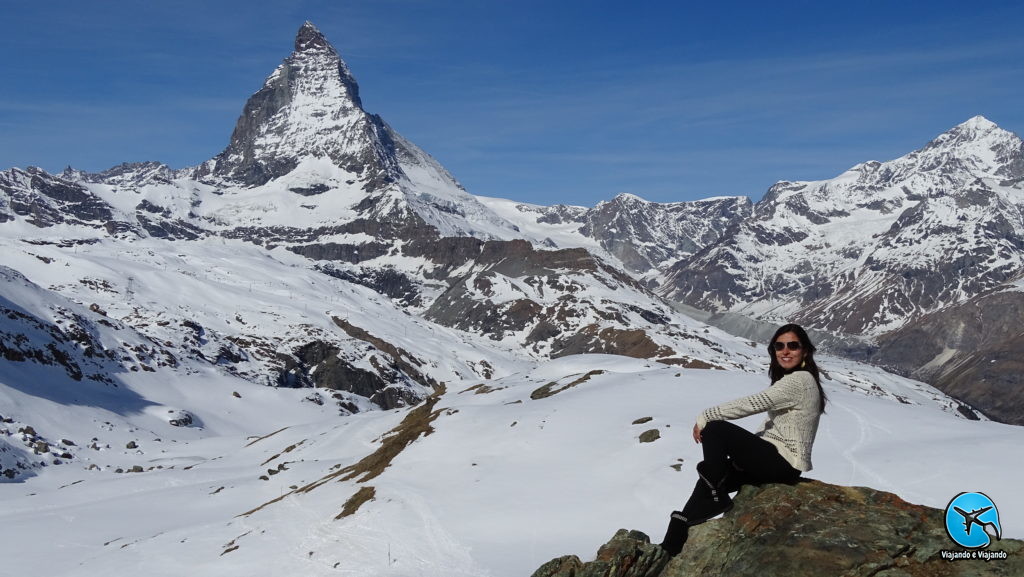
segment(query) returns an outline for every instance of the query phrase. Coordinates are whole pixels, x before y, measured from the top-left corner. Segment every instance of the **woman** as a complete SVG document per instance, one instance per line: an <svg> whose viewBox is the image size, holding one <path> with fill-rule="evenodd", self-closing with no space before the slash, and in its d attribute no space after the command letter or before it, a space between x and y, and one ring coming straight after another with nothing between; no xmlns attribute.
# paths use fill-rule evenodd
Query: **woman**
<svg viewBox="0 0 1024 577"><path fill-rule="evenodd" d="M813 357L815 349L804 329L797 324L786 324L776 331L769 345L771 386L756 394L706 409L699 416L693 430L693 439L703 446L704 460L696 466L699 478L691 496L681 511L673 511L662 548L672 555L679 553L688 535L688 528L730 510L733 503L728 493L738 491L741 484L795 483L802 473L811 470L811 452L820 416L824 411L826 398L820 384L819 372ZM754 434L728 421L767 411L767 418L760 432Z"/></svg>

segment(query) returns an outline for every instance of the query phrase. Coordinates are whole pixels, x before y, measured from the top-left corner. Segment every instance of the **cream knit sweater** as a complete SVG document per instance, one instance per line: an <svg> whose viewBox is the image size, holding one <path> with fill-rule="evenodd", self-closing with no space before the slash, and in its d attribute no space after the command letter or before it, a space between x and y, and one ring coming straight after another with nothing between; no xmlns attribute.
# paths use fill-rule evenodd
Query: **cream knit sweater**
<svg viewBox="0 0 1024 577"><path fill-rule="evenodd" d="M706 409L698 416L697 425L702 430L709 421L737 419L767 411L767 418L757 435L776 446L781 456L795 468L803 472L812 470L811 453L820 418L820 394L813 376L807 371L796 371L782 378L761 392Z"/></svg>

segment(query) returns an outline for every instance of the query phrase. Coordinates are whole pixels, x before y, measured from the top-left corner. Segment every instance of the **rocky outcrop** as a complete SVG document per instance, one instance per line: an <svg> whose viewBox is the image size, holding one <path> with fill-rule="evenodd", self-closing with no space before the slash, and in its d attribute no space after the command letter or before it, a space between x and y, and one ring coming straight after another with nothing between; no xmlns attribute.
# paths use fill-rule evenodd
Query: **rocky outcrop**
<svg viewBox="0 0 1024 577"><path fill-rule="evenodd" d="M14 169L0 172L0 215L0 223L20 217L28 223L40 228L45 228L61 224L70 224L105 230L111 235L129 228L128 224L115 221L113 208L81 184L51 175L38 168L31 167L26 170Z"/></svg>
<svg viewBox="0 0 1024 577"><path fill-rule="evenodd" d="M946 560L941 551L960 550L946 533L942 510L908 503L893 494L862 487L843 487L812 481L789 485L747 486L736 496L734 509L722 517L693 528L682 553L671 559L642 532L621 530L600 549L595 560L585 563L573 555L554 559L537 570L532 577L633 577L762 576L767 575L806 576L995 576L1024 574L1024 542L1007 538L993 543L987 551L1006 552L1007 558L987 561L980 559Z"/></svg>
<svg viewBox="0 0 1024 577"><path fill-rule="evenodd" d="M617 532L610 541L600 548L594 561L585 563L575 556L568 556L557 558L541 566L531 577L657 577L669 561L669 557L659 546L650 544L648 536L638 531L629 531L622 529Z"/></svg>

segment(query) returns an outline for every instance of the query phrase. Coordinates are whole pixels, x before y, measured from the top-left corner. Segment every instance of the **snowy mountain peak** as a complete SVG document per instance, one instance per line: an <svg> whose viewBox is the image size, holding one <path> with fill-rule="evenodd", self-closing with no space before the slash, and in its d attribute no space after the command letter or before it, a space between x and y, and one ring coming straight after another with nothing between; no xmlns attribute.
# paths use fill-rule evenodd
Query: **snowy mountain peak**
<svg viewBox="0 0 1024 577"><path fill-rule="evenodd" d="M619 193L613 200L621 203L625 203L629 202L634 203L647 203L649 202L639 196L629 193Z"/></svg>
<svg viewBox="0 0 1024 577"><path fill-rule="evenodd" d="M938 136L923 148L895 161L897 172L905 175L915 171L926 172L961 173L970 179L985 178L1019 182L1024 176L1024 144L1019 137L981 116L976 116Z"/></svg>
<svg viewBox="0 0 1024 577"><path fill-rule="evenodd" d="M352 106L363 109L358 93L358 85L345 62L327 39L311 22L306 21L296 34L294 51L289 60L294 63L302 63L296 69L305 76L320 77L330 85L334 85L335 75L348 96ZM294 87L298 89L320 88L315 78L313 82L295 82ZM268 80L275 79L273 74ZM310 96L316 96L314 91Z"/></svg>
<svg viewBox="0 0 1024 577"><path fill-rule="evenodd" d="M196 172L200 178L212 176L253 186L262 185L295 169L304 158L329 158L333 164L361 179L379 182L387 171L382 144L383 124L362 109L358 86L348 67L334 48L316 27L307 21L298 31L295 42L295 51L278 66L246 104L239 118L227 149Z"/></svg>
<svg viewBox="0 0 1024 577"><path fill-rule="evenodd" d="M967 147L978 146L983 149L989 149L1006 144L1019 144L1021 139L1012 133L1003 129L985 117L978 115L956 126L937 137L927 148L938 147Z"/></svg>
<svg viewBox="0 0 1024 577"><path fill-rule="evenodd" d="M667 296L707 310L726 310L773 321L784 319L840 334L874 337L993 289L1019 274L1024 264L1019 247L1024 246L1024 229L1021 224L1024 147L1020 138L979 115L935 137L920 149L890 161L861 163L829 180L776 183L755 208L755 216L730 233L715 247L672 269Z"/></svg>
<svg viewBox="0 0 1024 577"><path fill-rule="evenodd" d="M295 51L300 52L308 50L328 50L333 51L334 49L317 27L311 21L306 21L300 28L297 34L295 42Z"/></svg>
<svg viewBox="0 0 1024 577"><path fill-rule="evenodd" d="M989 131L1000 128L996 124L982 115L977 115L957 126L960 128Z"/></svg>
<svg viewBox="0 0 1024 577"><path fill-rule="evenodd" d="M948 196L956 193L977 179L990 179L1002 181L1020 181L1024 176L1024 144L1019 137L980 115L972 118L944 132L919 149L899 158L884 162L872 161L857 164L833 179L797 182L781 181L773 185L758 204L758 214L764 219L775 219L779 206L785 206L789 211L802 214L819 225L835 216L869 206L887 213L899 212L896 207L908 202L916 203L922 189L931 191L928 196ZM925 182L932 182L930 187Z"/></svg>
<svg viewBox="0 0 1024 577"><path fill-rule="evenodd" d="M363 110L356 81L341 56L314 25L306 21L297 33L294 52L275 69L262 86L246 103L227 148L221 154L192 171L190 177L219 188L264 188L246 195L247 199L265 194L275 198L274 203L295 204L295 195L318 198L303 202L324 217L323 208L351 215L404 222L411 212L444 235L492 238L520 237L514 226L498 217L469 194L436 160L392 129L384 120ZM230 208L230 214L250 213L246 199L241 207ZM255 221L271 224L260 215Z"/></svg>

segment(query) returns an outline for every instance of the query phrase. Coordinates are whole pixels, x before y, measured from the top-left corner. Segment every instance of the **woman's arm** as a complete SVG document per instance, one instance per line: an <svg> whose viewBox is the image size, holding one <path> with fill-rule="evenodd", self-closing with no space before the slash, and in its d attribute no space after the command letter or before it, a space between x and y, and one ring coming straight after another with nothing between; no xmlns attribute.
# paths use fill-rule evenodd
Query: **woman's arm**
<svg viewBox="0 0 1024 577"><path fill-rule="evenodd" d="M714 420L732 420L771 410L778 410L792 407L798 404L808 392L809 387L814 386L813 377L808 371L798 371L784 377L766 389L752 395L724 403L704 410L698 417L694 430L694 437L696 442L700 443L700 431L706 426L707 422Z"/></svg>

